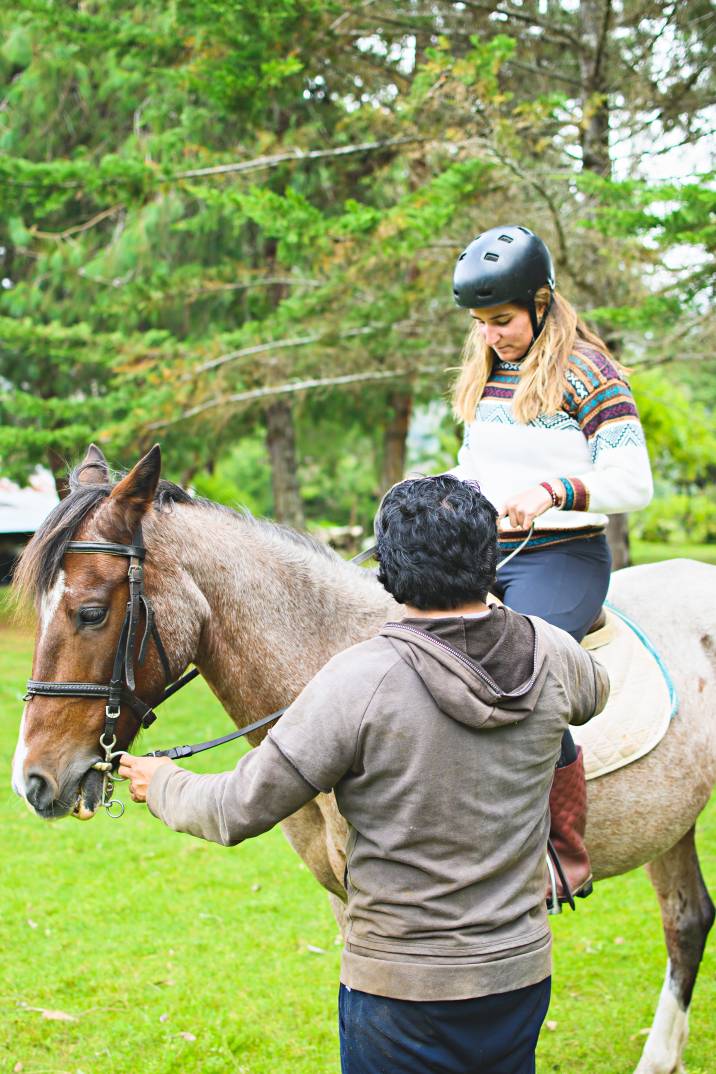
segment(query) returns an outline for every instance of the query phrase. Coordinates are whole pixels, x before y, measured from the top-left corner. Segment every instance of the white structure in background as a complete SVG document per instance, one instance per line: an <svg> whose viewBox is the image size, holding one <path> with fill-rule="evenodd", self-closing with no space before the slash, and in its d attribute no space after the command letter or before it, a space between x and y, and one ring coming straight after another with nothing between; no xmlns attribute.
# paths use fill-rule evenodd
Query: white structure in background
<svg viewBox="0 0 716 1074"><path fill-rule="evenodd" d="M12 563L27 541L59 501L52 474L46 469L38 468L29 480L28 486L23 488L6 478L0 477L0 584L8 581Z"/></svg>

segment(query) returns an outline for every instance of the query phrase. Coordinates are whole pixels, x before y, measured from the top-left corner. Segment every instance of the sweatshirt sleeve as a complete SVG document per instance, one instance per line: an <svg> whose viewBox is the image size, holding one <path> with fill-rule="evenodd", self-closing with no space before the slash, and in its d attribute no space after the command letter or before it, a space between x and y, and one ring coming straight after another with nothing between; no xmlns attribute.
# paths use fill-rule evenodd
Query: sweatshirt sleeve
<svg viewBox="0 0 716 1074"><path fill-rule="evenodd" d="M359 676L351 672L350 649L336 656L312 679L259 746L241 758L233 771L212 775L195 774L168 764L157 769L150 784L147 803L152 813L173 829L227 845L234 845L245 839L263 833L293 813L321 791L329 792L353 765L363 715L375 689L369 667Z"/></svg>
<svg viewBox="0 0 716 1074"><path fill-rule="evenodd" d="M584 724L603 710L609 697L610 685L607 671L589 652L564 631L544 621L540 621L541 629L550 635L551 659L552 671L559 678L561 685L560 693L566 705L569 723L575 725Z"/></svg>
<svg viewBox="0 0 716 1074"><path fill-rule="evenodd" d="M568 475L562 478L568 493L565 509L610 514L639 510L649 503L653 494L653 482L645 439L632 393L625 379L605 356L590 348L588 352L572 355L566 374L568 388L566 399L589 445L593 468L588 473Z"/></svg>
<svg viewBox="0 0 716 1074"><path fill-rule="evenodd" d="M269 830L281 820L292 814L317 794L317 790L300 775L268 737L261 745L242 757L233 771L212 775L197 774L174 766L163 766L157 769L151 781L147 798L148 807L155 816L172 829L227 846L235 845L246 839Z"/></svg>
<svg viewBox="0 0 716 1074"><path fill-rule="evenodd" d="M579 725L586 723L594 716L599 714L604 708L608 700L610 689L609 677L605 668L595 660L591 654L571 638L572 644L566 664L570 675L569 694L571 702L570 724Z"/></svg>

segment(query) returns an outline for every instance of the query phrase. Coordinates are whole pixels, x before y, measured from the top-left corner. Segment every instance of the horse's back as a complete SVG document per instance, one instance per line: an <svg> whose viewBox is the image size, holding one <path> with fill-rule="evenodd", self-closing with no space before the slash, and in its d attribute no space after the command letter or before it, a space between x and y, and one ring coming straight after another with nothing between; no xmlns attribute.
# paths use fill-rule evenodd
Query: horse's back
<svg viewBox="0 0 716 1074"><path fill-rule="evenodd" d="M592 781L589 786L590 809L588 839L597 878L622 872L653 859L671 847L690 828L707 801L716 776L716 567L692 560L676 559L622 569L614 573L608 599L641 627L662 658L674 682L680 706L664 738L650 754L624 768Z"/></svg>
<svg viewBox="0 0 716 1074"><path fill-rule="evenodd" d="M666 621L689 632L703 628L715 631L716 625L716 566L691 559L679 558L624 568L613 573L609 593L610 601L633 618L648 632L651 625Z"/></svg>

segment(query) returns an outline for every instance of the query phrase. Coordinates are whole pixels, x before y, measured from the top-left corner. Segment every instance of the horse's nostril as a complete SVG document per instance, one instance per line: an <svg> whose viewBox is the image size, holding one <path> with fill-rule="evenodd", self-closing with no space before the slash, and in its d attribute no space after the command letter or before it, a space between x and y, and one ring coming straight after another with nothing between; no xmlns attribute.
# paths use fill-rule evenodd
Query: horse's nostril
<svg viewBox="0 0 716 1074"><path fill-rule="evenodd" d="M26 798L35 809L39 812L46 812L51 807L54 797L54 791L49 780L37 770L31 770L28 774L26 782Z"/></svg>

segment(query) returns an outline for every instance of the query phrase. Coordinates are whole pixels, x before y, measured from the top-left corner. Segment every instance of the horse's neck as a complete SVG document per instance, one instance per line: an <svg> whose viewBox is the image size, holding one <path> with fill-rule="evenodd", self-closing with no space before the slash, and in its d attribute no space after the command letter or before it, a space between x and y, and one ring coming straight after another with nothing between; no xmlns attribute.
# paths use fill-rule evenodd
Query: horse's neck
<svg viewBox="0 0 716 1074"><path fill-rule="evenodd" d="M161 520L167 573L170 559L175 577L178 558L183 578L176 579L183 595L174 598L172 615L199 615L203 626L192 658L239 726L289 703L333 654L373 634L397 607L370 575L315 547L295 540L272 526L199 505L180 508Z"/></svg>

